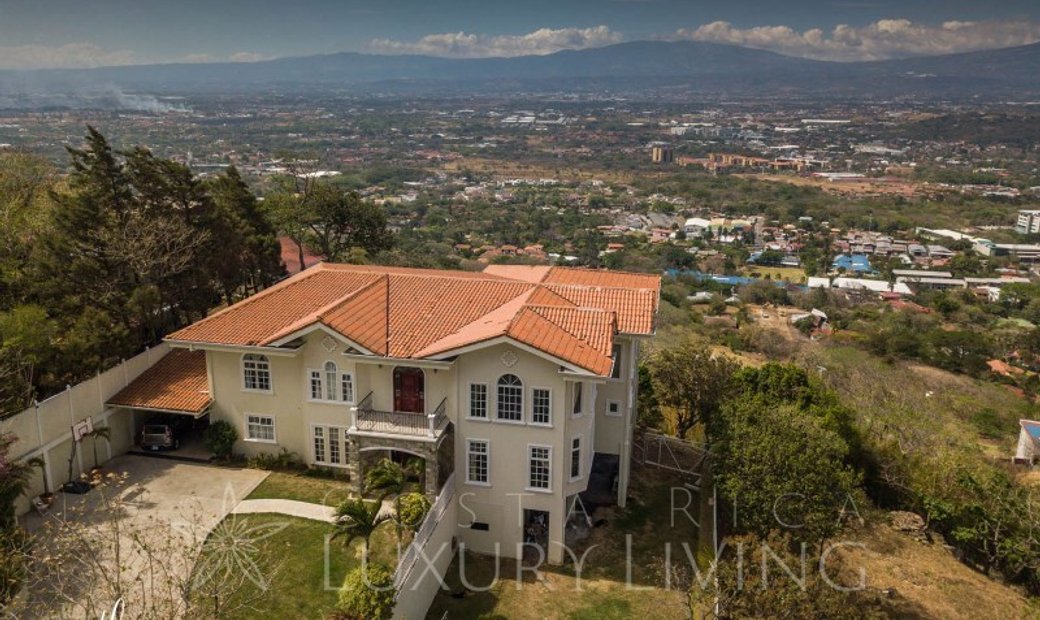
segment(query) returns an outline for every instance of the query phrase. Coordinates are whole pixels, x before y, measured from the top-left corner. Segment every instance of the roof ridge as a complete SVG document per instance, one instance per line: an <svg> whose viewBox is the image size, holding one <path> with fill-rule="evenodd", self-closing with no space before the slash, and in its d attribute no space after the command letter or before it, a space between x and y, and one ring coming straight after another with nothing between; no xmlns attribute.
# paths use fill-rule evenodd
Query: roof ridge
<svg viewBox="0 0 1040 620"><path fill-rule="evenodd" d="M584 289L593 289L628 290L626 291L640 292L644 291L653 293L656 289L635 286L602 285L567 283L541 282L539 286L566 287Z"/></svg>
<svg viewBox="0 0 1040 620"><path fill-rule="evenodd" d="M430 278L439 278L468 281L476 281L483 280L503 282L522 282L493 274L486 274L482 271L455 270L420 267L404 267L384 265L356 265L348 263L324 263L318 263L331 271L351 271L361 273L374 273L389 276L419 277ZM412 271L411 273L407 272L393 271L398 269ZM457 275L455 274L473 274L467 276ZM526 283L533 285L538 283Z"/></svg>
<svg viewBox="0 0 1040 620"><path fill-rule="evenodd" d="M310 267L290 276L244 299L216 311L197 321L179 329L168 335L171 337L184 330L207 322L233 310L249 307L270 295L274 293L291 287L307 280L323 270L317 268L323 263L318 263Z"/></svg>

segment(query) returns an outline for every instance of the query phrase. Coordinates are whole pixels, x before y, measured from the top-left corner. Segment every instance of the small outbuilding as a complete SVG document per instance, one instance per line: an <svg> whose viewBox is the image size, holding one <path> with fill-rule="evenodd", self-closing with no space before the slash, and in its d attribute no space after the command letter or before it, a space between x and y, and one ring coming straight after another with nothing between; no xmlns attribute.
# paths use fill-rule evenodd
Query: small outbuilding
<svg viewBox="0 0 1040 620"><path fill-rule="evenodd" d="M1040 454L1040 425L1040 421L1022 419L1020 422L1020 433L1016 452L1014 460L1017 463L1032 465Z"/></svg>

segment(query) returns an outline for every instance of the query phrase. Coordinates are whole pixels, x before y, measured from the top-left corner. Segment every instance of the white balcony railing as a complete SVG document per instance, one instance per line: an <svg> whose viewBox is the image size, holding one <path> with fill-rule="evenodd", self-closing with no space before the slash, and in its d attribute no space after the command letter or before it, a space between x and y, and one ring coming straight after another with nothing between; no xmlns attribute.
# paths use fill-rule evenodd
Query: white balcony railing
<svg viewBox="0 0 1040 620"><path fill-rule="evenodd" d="M367 432L414 437L437 438L447 424L446 399L442 400L435 410L431 414L377 410L372 405L373 395L370 391L356 406L351 408L352 420L351 432Z"/></svg>

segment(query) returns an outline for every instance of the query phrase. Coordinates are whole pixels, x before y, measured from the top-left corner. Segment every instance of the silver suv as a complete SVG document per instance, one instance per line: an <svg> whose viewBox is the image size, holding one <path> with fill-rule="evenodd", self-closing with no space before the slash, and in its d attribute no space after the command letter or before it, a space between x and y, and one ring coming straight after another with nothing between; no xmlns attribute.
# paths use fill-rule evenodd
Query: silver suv
<svg viewBox="0 0 1040 620"><path fill-rule="evenodd" d="M157 451L162 450L175 450L179 448L180 444L172 425L166 424L147 424L142 428L140 445L142 449Z"/></svg>

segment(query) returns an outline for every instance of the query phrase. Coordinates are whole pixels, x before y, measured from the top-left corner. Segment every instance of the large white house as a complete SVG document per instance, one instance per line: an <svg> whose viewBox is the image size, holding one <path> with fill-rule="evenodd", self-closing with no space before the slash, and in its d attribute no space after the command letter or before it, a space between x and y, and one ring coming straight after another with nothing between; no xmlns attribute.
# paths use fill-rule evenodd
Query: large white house
<svg viewBox="0 0 1040 620"><path fill-rule="evenodd" d="M350 265L320 264L167 337L174 352L109 402L141 412L164 411L228 421L239 430L238 452L251 455L291 450L313 466L343 470L355 485L375 458L411 456L425 460L425 490L434 496L454 472L459 540L473 550L510 556L524 540L545 543L550 561L562 561L566 521L580 495L585 503L625 502L637 399L636 363L640 342L653 334L661 280L655 276L583 269L494 265L480 273Z"/></svg>

